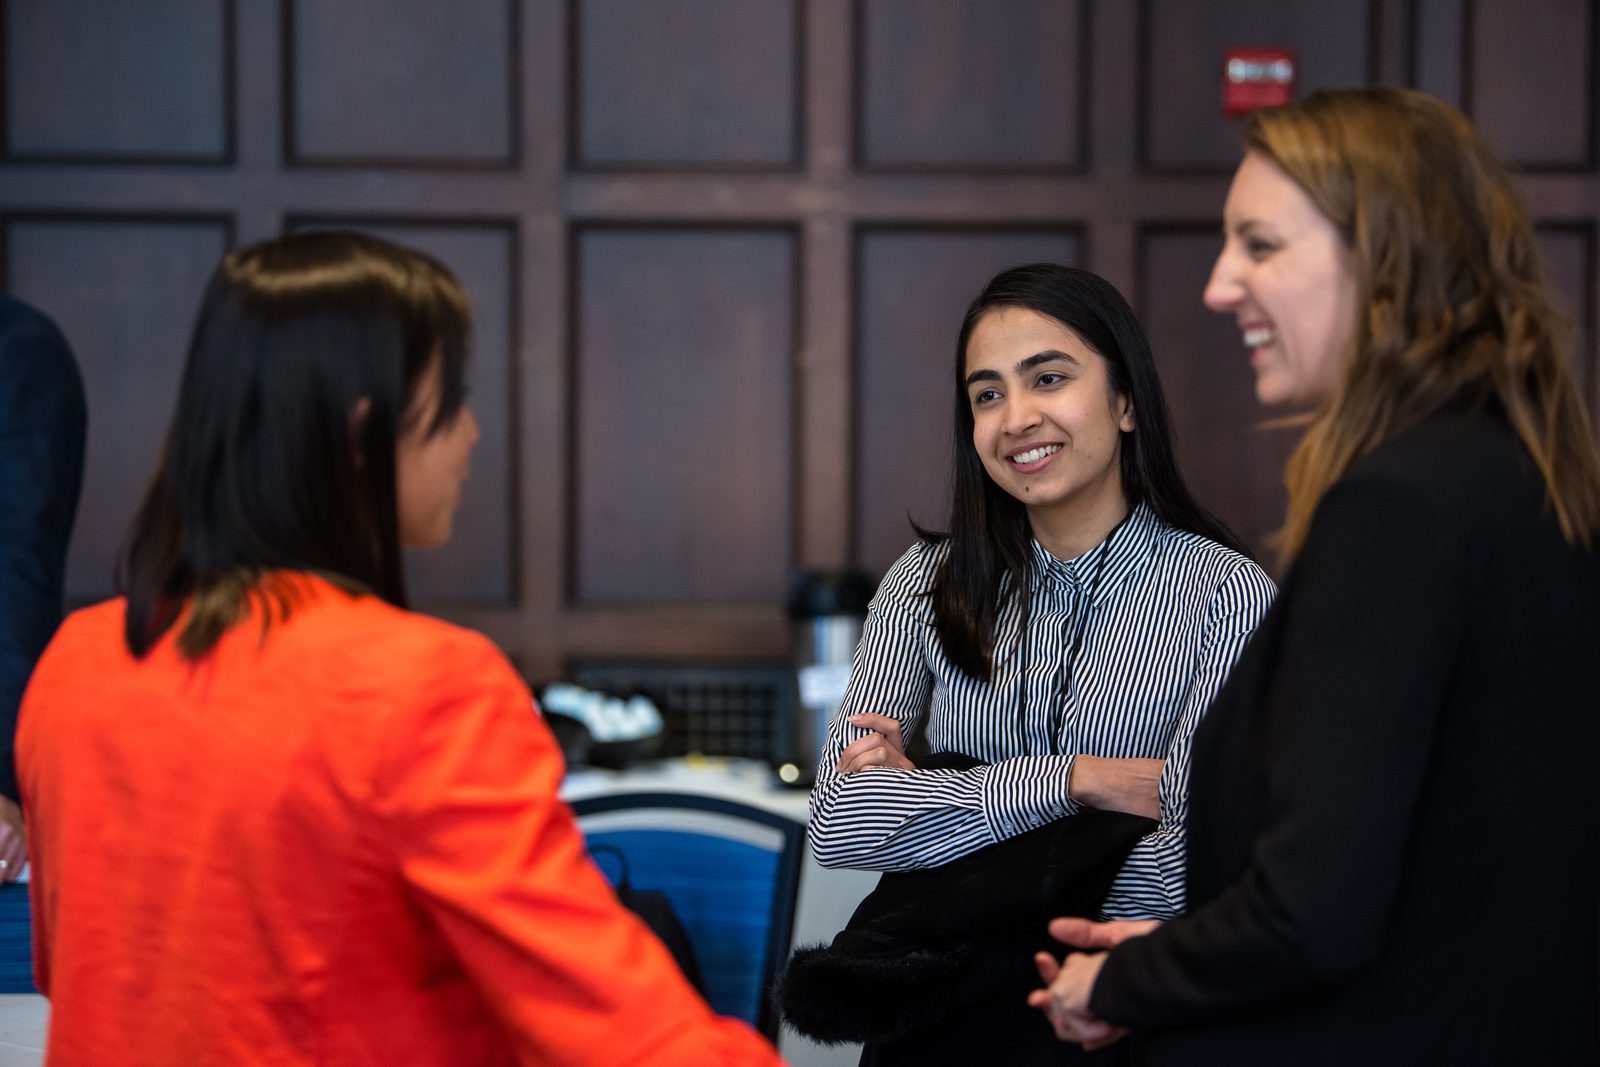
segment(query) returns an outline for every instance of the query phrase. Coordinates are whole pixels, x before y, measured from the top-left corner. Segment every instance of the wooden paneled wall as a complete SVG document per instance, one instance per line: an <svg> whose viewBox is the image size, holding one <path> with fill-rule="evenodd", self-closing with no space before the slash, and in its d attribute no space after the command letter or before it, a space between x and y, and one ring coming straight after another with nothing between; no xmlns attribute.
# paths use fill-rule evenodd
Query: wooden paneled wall
<svg viewBox="0 0 1600 1067"><path fill-rule="evenodd" d="M1141 311L1167 385L1186 469L1201 495L1258 546L1282 517L1281 469L1294 431L1265 430L1236 328L1200 306L1241 126L1218 112L1223 47L1295 47L1301 87L1412 84L1464 108L1519 167L1557 288L1583 331L1574 361L1595 393L1596 220L1596 0L602 0L3 0L0 258L6 287L55 316L78 351L90 392L89 470L68 572L74 600L107 596L115 554L160 447L193 314L207 273L228 247L308 227L357 226L431 251L462 275L476 307L471 401L484 430L453 544L409 561L418 605L488 631L538 680L577 657L761 658L784 654L783 587L793 567L856 564L880 573L912 540L909 522L941 523L950 450L952 345L965 303L996 269L1038 259L1087 265L1119 285Z"/></svg>

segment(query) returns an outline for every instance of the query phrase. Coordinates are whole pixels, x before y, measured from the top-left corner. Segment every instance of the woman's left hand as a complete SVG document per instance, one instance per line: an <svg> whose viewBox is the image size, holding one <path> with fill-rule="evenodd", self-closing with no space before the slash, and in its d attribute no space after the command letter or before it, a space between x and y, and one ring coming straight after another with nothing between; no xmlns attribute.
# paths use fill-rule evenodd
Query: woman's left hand
<svg viewBox="0 0 1600 1067"><path fill-rule="evenodd" d="M1095 1017L1089 1009L1089 1000L1107 953L1072 953L1060 965L1048 952L1037 953L1035 962L1041 977L1050 988L1034 991L1029 997L1029 1004L1046 1012L1060 1039L1078 1042L1090 1050L1112 1043L1124 1036L1127 1031ZM1078 948L1112 948L1129 938L1147 935L1161 925L1161 920L1118 920L1095 922L1082 918L1064 917L1053 920L1048 927L1051 937Z"/></svg>
<svg viewBox="0 0 1600 1067"><path fill-rule="evenodd" d="M1059 1039L1081 1043L1087 1051L1111 1044L1125 1036L1128 1031L1094 1016L1088 1006L1096 979L1106 959L1107 953L1072 953L1059 965L1050 953L1040 952L1034 960L1042 978L1050 987L1029 993L1028 1005L1045 1011Z"/></svg>
<svg viewBox="0 0 1600 1067"><path fill-rule="evenodd" d="M849 724L857 728L875 731L845 747L836 769L838 774L848 774L870 767L886 767L900 769L915 769L915 765L905 756L900 723L890 717L875 713L862 713L850 717Z"/></svg>

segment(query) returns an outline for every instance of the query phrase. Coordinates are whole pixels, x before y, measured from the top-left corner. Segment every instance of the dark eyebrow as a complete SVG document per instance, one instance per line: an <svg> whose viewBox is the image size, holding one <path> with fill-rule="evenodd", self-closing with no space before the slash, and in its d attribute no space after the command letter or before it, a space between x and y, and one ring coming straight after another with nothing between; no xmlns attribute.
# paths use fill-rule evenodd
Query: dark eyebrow
<svg viewBox="0 0 1600 1067"><path fill-rule="evenodd" d="M1068 353L1057 350L1045 350L1018 362L1016 370L1020 374L1044 363L1059 360L1065 361L1074 365L1078 365L1078 360Z"/></svg>
<svg viewBox="0 0 1600 1067"><path fill-rule="evenodd" d="M1016 366L1017 373L1022 374L1035 367L1048 362L1057 361L1065 361L1076 366L1080 362L1069 353L1057 350L1045 350L1022 360ZM972 372L963 383L968 387L979 381L1002 381L1001 375L994 370L984 369Z"/></svg>

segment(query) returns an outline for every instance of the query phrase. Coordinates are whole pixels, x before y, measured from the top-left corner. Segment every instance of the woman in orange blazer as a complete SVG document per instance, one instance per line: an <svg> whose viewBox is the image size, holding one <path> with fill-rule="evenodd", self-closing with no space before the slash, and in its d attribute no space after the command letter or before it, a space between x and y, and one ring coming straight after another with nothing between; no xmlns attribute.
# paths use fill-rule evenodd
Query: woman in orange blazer
<svg viewBox="0 0 1600 1067"><path fill-rule="evenodd" d="M510 663L482 636L406 611L400 547L434 547L446 541L478 427L462 401L466 301L457 281L433 259L356 233L318 233L269 242L231 253L211 280L194 334L165 454L131 534L118 599L73 614L42 657L22 706L17 759L30 840L37 985L51 1000L50 1064L778 1064L772 1047L741 1023L713 1016L647 929L617 903L556 792L563 768L558 748Z"/></svg>

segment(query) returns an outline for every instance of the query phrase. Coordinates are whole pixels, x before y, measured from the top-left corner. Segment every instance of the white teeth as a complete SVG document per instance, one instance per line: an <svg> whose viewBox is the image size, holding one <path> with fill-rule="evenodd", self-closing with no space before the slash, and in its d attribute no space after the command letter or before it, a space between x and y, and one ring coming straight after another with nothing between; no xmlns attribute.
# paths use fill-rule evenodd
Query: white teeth
<svg viewBox="0 0 1600 1067"><path fill-rule="evenodd" d="M1018 465L1027 465L1038 461L1059 451L1063 446L1059 444L1042 446L1021 454L1010 457L1010 461Z"/></svg>
<svg viewBox="0 0 1600 1067"><path fill-rule="evenodd" d="M1271 343L1275 338L1275 330L1271 327L1254 327L1243 331L1243 340L1246 347L1252 349L1262 347Z"/></svg>

